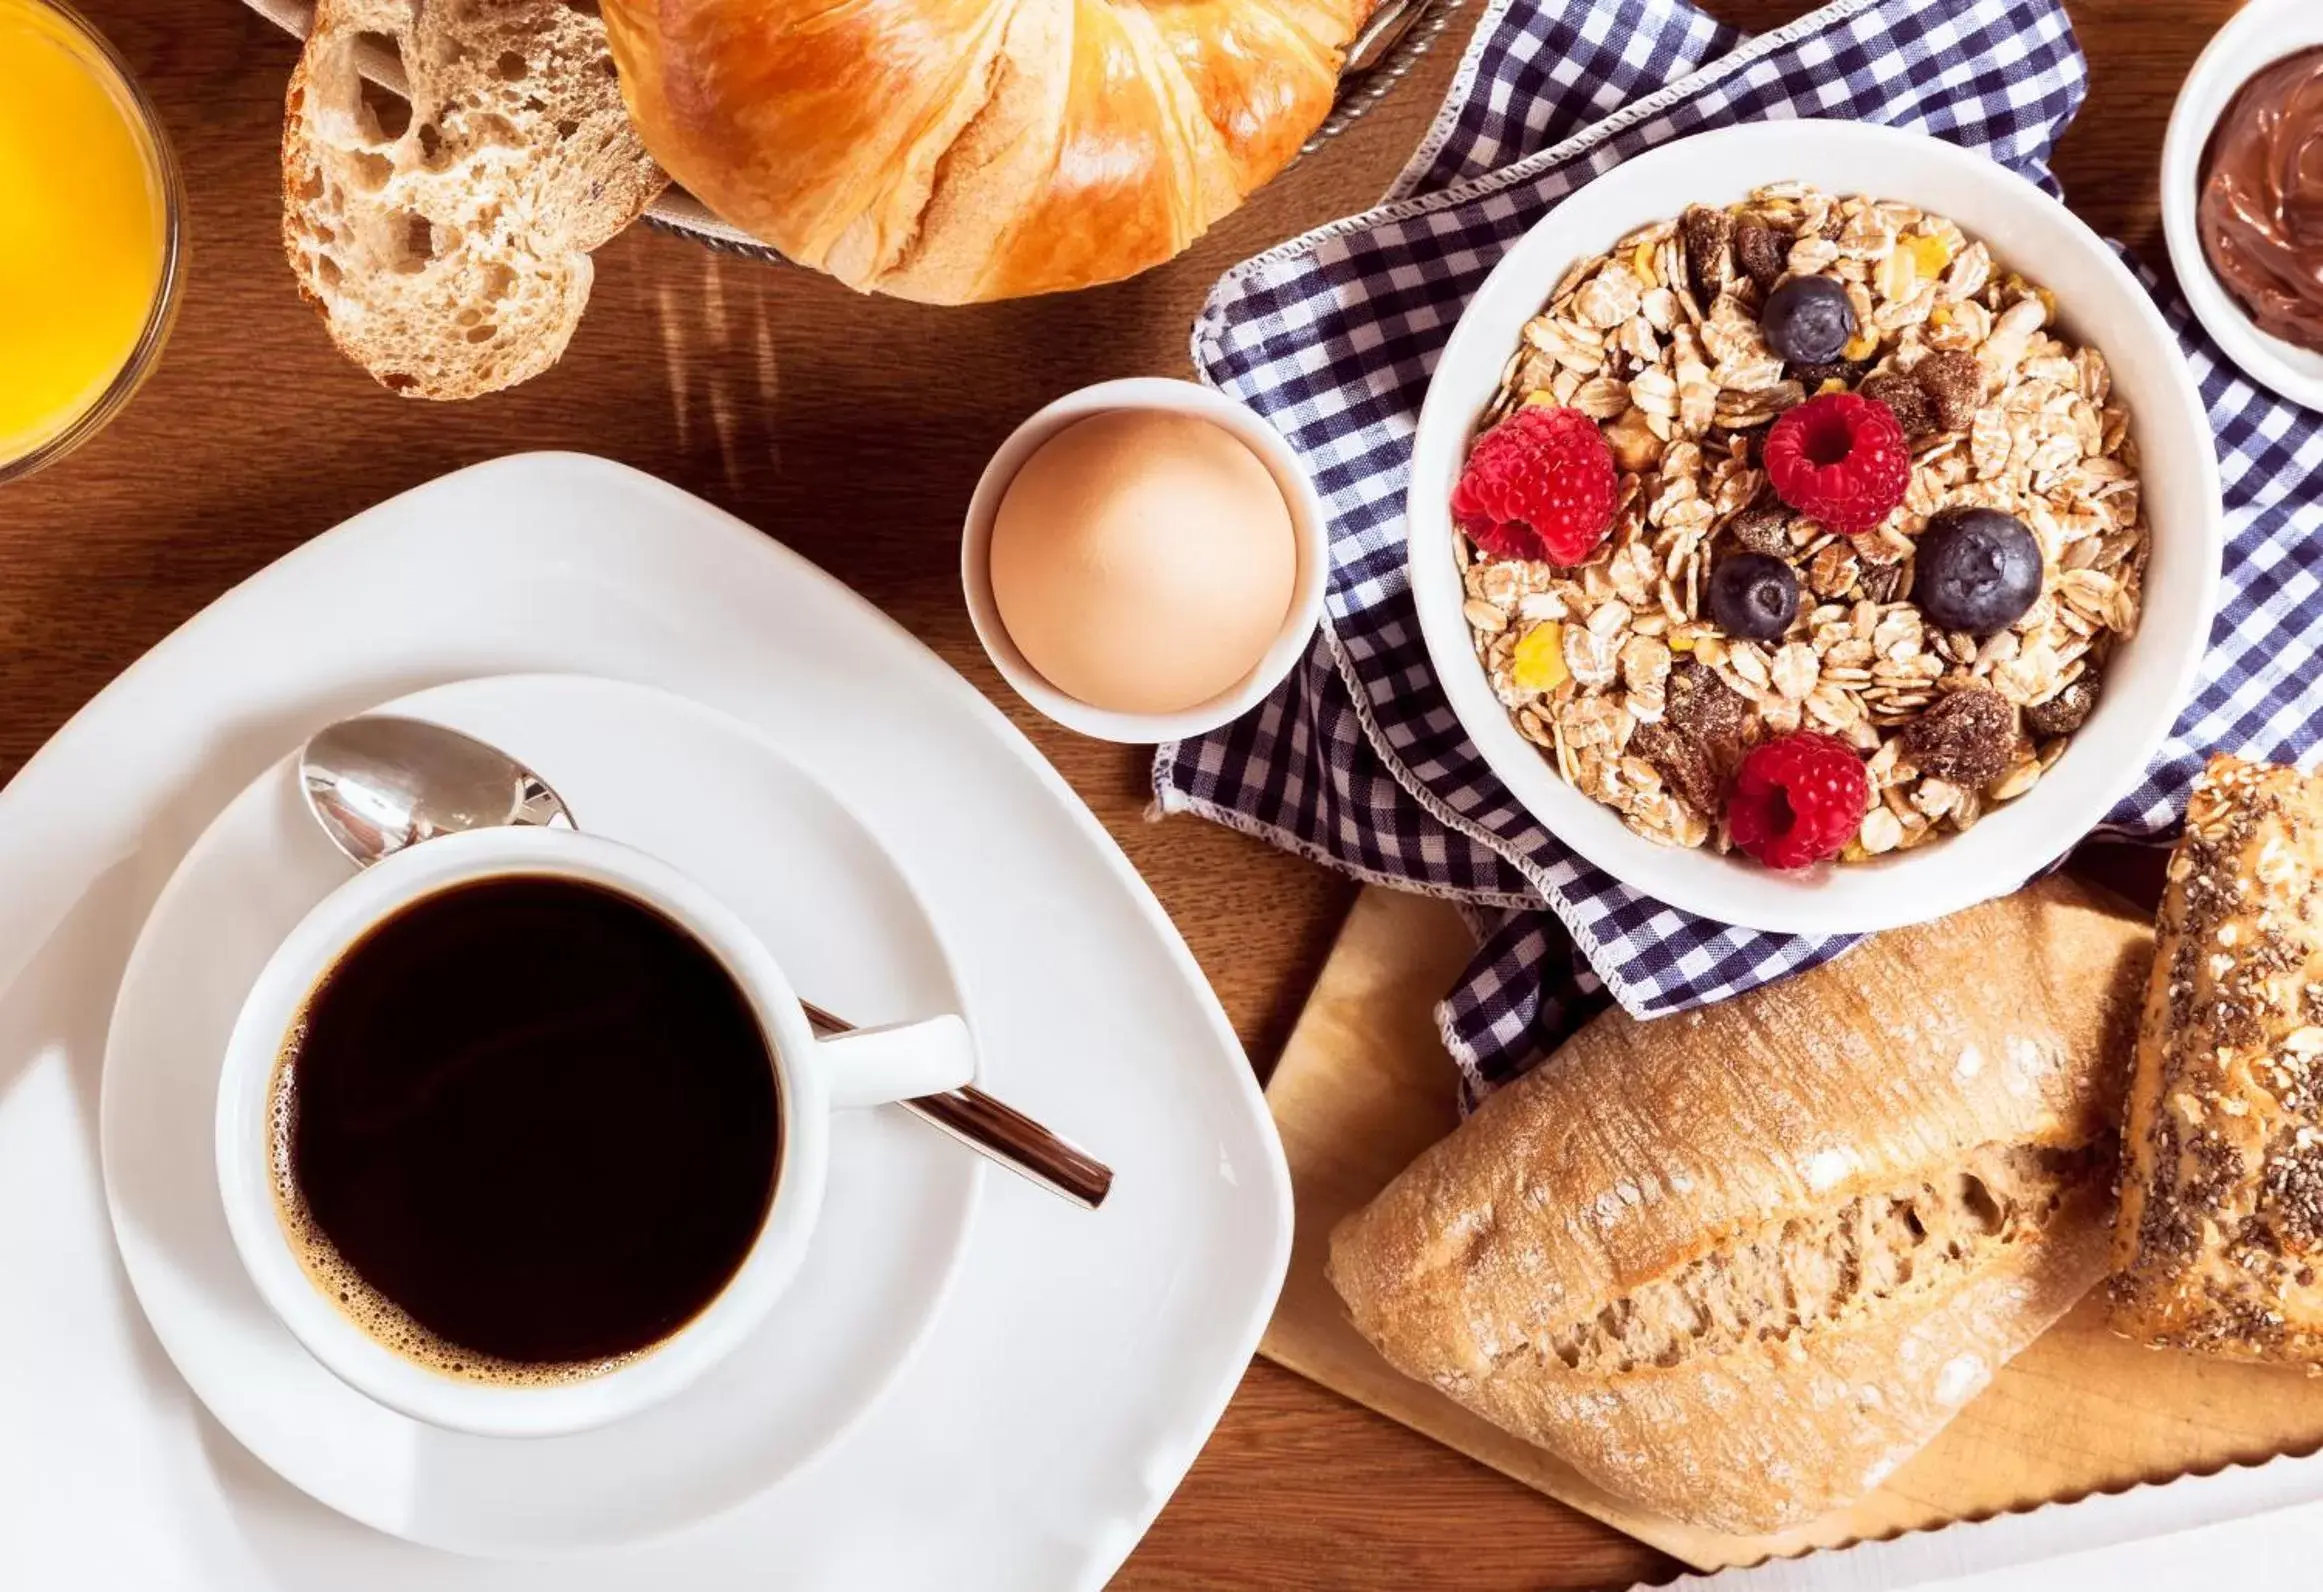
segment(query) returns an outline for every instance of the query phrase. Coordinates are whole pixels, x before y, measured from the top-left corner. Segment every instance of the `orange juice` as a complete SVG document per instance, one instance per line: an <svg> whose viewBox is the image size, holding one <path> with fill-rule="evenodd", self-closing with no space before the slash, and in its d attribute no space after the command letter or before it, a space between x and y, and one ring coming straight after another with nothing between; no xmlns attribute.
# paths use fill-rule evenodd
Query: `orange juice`
<svg viewBox="0 0 2323 1592"><path fill-rule="evenodd" d="M174 261L168 160L147 108L104 46L76 18L43 0L0 0L0 477L115 404L156 341Z"/></svg>

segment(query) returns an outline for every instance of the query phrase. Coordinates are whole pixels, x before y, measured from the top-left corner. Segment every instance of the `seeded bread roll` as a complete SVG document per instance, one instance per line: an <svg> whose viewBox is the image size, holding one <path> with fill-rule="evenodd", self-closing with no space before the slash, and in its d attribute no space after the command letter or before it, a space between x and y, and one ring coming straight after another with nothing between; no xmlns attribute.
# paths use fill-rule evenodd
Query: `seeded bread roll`
<svg viewBox="0 0 2323 1592"><path fill-rule="evenodd" d="M1534 1074L1503 1090L1334 1233L1328 1270L1356 1325L1390 1362L1521 1437L1551 1449L1598 1485L1682 1521L1731 1532L1773 1532L1843 1506L1875 1488L2103 1275L2116 1121L2151 944L2144 924L2089 888L2059 878L1936 924L1889 934L1833 964L1706 1011L1644 1024L1616 1012L1598 1019Z"/></svg>
<svg viewBox="0 0 2323 1592"><path fill-rule="evenodd" d="M2127 1336L2233 1359L2323 1368L2323 899L2323 780L2222 756L2213 759L2191 798L2184 837L2170 865L2129 1106L2125 1172L2111 1288L2113 1325Z"/></svg>

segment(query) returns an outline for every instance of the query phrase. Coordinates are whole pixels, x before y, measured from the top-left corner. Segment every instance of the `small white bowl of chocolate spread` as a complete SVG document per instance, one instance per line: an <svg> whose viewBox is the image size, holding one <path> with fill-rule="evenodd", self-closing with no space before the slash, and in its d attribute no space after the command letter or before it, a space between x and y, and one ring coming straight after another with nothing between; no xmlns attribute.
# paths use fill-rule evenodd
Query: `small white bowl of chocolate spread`
<svg viewBox="0 0 2323 1592"><path fill-rule="evenodd" d="M2178 99L2165 146L2161 185L2165 230L2173 264L2186 298L2211 336L2249 377L2298 404L2323 411L2323 4L2316 0L2253 0L2220 31L2193 69Z"/></svg>

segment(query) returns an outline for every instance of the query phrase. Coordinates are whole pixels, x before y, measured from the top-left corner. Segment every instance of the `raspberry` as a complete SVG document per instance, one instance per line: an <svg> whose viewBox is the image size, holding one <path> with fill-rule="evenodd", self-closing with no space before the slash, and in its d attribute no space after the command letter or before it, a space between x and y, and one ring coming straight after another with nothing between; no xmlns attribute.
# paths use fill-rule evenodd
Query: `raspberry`
<svg viewBox="0 0 2323 1592"><path fill-rule="evenodd" d="M1839 854L1856 833L1870 800L1870 781L1863 762L1845 743L1815 732L1801 731L1760 744L1743 759L1727 803L1729 831L1733 842L1768 867L1787 870L1806 867Z"/></svg>
<svg viewBox="0 0 2323 1592"><path fill-rule="evenodd" d="M1619 478L1610 449L1593 421L1577 410L1528 405L1477 439L1451 500L1455 521L1477 546L1495 558L1543 560L1568 567L1582 562L1602 543L1611 528L1618 506Z"/></svg>
<svg viewBox="0 0 2323 1592"><path fill-rule="evenodd" d="M1844 535L1862 535L1877 529L1905 499L1911 476L1911 457L1901 423L1887 405L1862 396L1841 393L1811 399L1787 412L1771 428L1764 449L1764 466L1778 496L1793 508Z"/></svg>

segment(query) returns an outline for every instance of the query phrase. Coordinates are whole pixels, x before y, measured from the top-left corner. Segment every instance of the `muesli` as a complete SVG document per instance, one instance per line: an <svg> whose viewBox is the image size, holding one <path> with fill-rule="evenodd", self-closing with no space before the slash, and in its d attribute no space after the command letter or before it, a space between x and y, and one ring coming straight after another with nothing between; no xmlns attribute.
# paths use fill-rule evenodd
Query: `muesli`
<svg viewBox="0 0 2323 1592"><path fill-rule="evenodd" d="M2095 707L2110 646L2135 630L2148 543L2130 415L2114 400L2104 354L2060 335L2055 300L1949 221L1904 204L1783 184L1642 229L1573 268L1524 330L1452 501L1473 643L1500 701L1565 779L1654 841L1744 851L1773 867L1862 859L1925 844L2030 791Z"/></svg>

